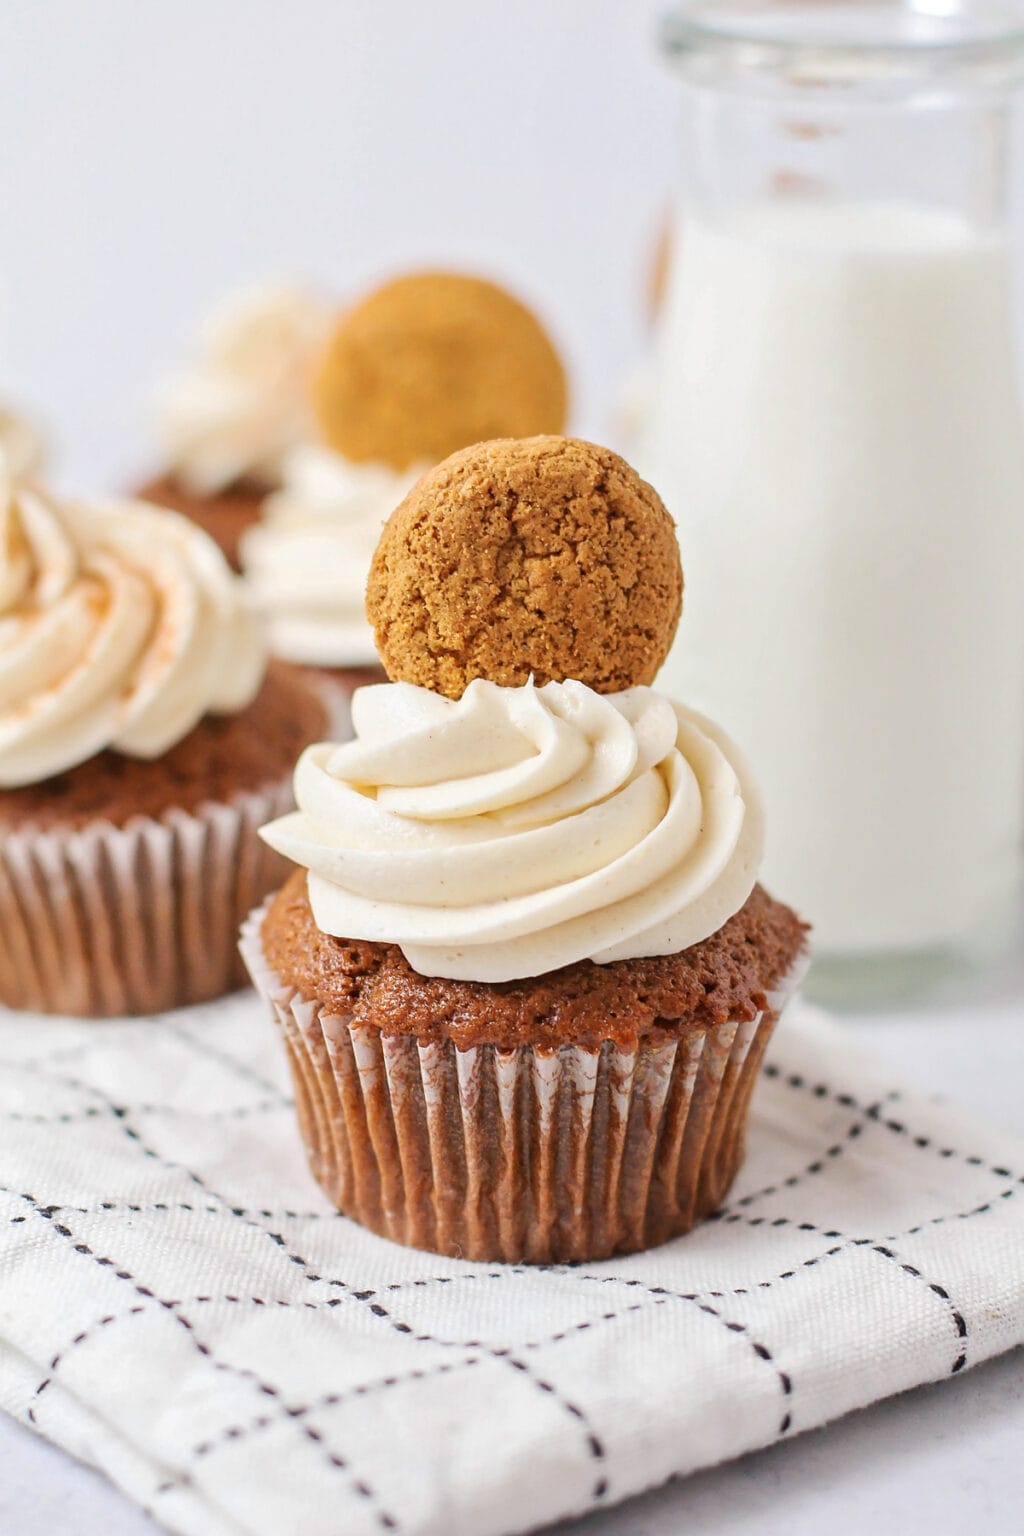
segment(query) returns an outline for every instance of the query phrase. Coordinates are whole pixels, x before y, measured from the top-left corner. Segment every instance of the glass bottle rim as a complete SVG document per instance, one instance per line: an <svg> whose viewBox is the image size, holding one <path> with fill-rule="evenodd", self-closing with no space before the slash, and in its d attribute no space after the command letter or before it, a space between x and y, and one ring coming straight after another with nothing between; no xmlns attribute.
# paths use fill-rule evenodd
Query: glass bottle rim
<svg viewBox="0 0 1024 1536"><path fill-rule="evenodd" d="M705 74L717 67L734 74L758 75L796 73L803 83L873 85L961 73L967 81L974 75L990 85L1017 83L1024 71L1024 4L1019 0L680 0L662 19L660 34L663 49L683 71Z"/></svg>

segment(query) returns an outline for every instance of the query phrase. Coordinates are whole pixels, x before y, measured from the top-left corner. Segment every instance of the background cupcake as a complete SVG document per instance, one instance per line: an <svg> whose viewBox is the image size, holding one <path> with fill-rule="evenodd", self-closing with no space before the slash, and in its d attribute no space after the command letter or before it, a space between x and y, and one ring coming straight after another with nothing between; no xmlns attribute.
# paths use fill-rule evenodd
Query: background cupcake
<svg viewBox="0 0 1024 1536"><path fill-rule="evenodd" d="M739 751L715 725L650 689L680 617L682 578L673 525L655 492L613 453L569 438L543 437L481 444L453 456L421 480L389 521L374 559L367 604L392 683L358 690L353 699L354 742L308 748L296 771L297 812L264 829L268 841L302 867L245 930L245 956L285 1035L295 1080L300 1123L314 1173L340 1209L395 1240L480 1260L559 1262L630 1251L680 1234L719 1203L741 1163L748 1101L767 1039L799 973L806 932L794 914L755 884L764 836L759 795Z"/></svg>
<svg viewBox="0 0 1024 1536"><path fill-rule="evenodd" d="M365 582L381 527L419 475L437 461L480 438L561 431L568 407L565 374L554 346L534 314L502 288L478 278L451 273L423 272L400 277L371 292L340 318L324 349L312 384L319 445L300 448L284 462L282 489L264 503L260 521L243 536L242 563L259 608L269 618L272 651L290 662L334 670L349 685L380 677L374 638L364 612Z"/></svg>
<svg viewBox="0 0 1024 1536"><path fill-rule="evenodd" d="M310 445L296 450L284 463L282 487L264 502L259 522L248 529L241 541L241 564L256 607L266 620L270 646L276 656L327 675L348 687L382 677L372 630L365 617L365 584L381 525L418 477L418 471L403 473L381 463L354 464L323 447Z"/></svg>
<svg viewBox="0 0 1024 1536"><path fill-rule="evenodd" d="M181 512L200 524L218 543L232 565L238 568L238 545L242 532L257 516L264 498L279 485L285 454L311 437L310 380L330 327L331 309L313 293L290 287L267 287L240 294L212 315L203 330L192 362L165 382L158 395L158 429L166 464L161 474L140 487L136 495Z"/></svg>
<svg viewBox="0 0 1024 1536"><path fill-rule="evenodd" d="M282 667L266 672L265 651L242 589L212 541L186 518L128 501L58 502L26 484L0 483L0 999L9 1006L90 1015L154 1011L219 995L241 981L234 943L237 920L278 882L282 868L256 837L259 823L290 804L288 768L296 750L325 730L327 711L310 684Z"/></svg>

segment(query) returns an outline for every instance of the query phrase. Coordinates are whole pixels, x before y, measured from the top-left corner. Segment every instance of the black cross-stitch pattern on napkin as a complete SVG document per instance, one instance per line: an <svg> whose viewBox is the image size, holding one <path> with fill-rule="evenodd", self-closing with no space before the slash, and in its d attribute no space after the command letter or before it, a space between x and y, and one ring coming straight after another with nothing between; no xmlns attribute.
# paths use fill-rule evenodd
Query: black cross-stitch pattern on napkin
<svg viewBox="0 0 1024 1536"><path fill-rule="evenodd" d="M695 1234L649 1253L595 1265L530 1268L470 1264L399 1248L362 1231L330 1209L304 1167L278 1045L257 1001L249 995L158 1021L87 1025L0 1015L0 1404L43 1434L94 1461L167 1528L183 1532L363 1531L513 1533L609 1503L660 1481L796 1433L891 1392L958 1372L1024 1339L1024 1153L941 1108L904 1098L829 1025L796 1016L782 1026L756 1097L748 1163L727 1204Z"/></svg>

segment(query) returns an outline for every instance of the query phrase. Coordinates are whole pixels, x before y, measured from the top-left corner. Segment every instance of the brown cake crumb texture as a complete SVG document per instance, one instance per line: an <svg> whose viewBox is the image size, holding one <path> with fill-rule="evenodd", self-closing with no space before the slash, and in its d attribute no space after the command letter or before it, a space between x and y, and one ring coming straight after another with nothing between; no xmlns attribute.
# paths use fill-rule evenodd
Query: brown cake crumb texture
<svg viewBox="0 0 1024 1536"><path fill-rule="evenodd" d="M246 530L258 521L263 503L273 488L254 480L244 479L214 495L204 496L190 491L171 474L150 480L132 493L135 497L181 513L199 525L218 545L236 572L241 571L240 542Z"/></svg>
<svg viewBox="0 0 1024 1536"><path fill-rule="evenodd" d="M533 313L505 290L488 281L455 273L429 272L406 275L376 290L344 314L323 356L314 384L313 406L325 441L350 461L383 461L402 471L418 463L432 464L468 444L489 438L563 431L568 410L565 373L552 342Z"/></svg>
<svg viewBox="0 0 1024 1536"><path fill-rule="evenodd" d="M372 565L367 591L367 612L387 674L456 698L478 676L508 687L574 678L603 693L652 683L672 643L682 608L683 578L674 524L655 490L613 451L572 437L540 436L480 443L452 455L417 483L385 524Z"/></svg>
<svg viewBox="0 0 1024 1536"><path fill-rule="evenodd" d="M806 943L807 927L785 906L756 885L743 908L713 935L679 954L598 965L588 960L536 977L497 985L423 977L410 966L398 946L328 937L318 929L308 901L305 870L296 871L274 899L261 928L266 961L282 981L332 1014L353 1015L353 1024L371 1026L385 1035L413 1035L422 1043L451 1040L459 1050L486 1043L503 1048L550 1048L569 1043L596 1049L606 1039L627 1051L643 1039L674 1038L685 1030L753 1019L766 1005L766 996L785 976Z"/></svg>
<svg viewBox="0 0 1024 1536"><path fill-rule="evenodd" d="M274 662L256 699L242 712L232 715L208 715L182 740L159 758L148 762L107 750L66 772L35 785L0 791L0 828L74 829L99 819L121 826L136 816L157 817L172 808L191 811L202 802L225 801L289 775L302 749L326 733L329 712L317 686L291 667Z"/></svg>

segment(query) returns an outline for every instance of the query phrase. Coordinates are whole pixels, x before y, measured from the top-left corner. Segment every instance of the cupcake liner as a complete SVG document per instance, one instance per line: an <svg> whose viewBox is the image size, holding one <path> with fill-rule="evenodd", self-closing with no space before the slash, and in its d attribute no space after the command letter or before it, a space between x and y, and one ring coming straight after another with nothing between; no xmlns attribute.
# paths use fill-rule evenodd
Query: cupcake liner
<svg viewBox="0 0 1024 1536"><path fill-rule="evenodd" d="M544 1263L597 1259L650 1247L686 1231L721 1202L742 1161L749 1100L772 1029L806 969L798 962L755 1019L684 1029L675 1039L645 1040L629 1052L605 1042L598 1049L479 1046L459 1051L451 1041L421 1045L413 1035L390 1036L320 1007L283 982L266 961L260 934L266 904L244 923L240 947L255 986L268 1002L285 1041L295 1088L298 1119L313 1175L339 1210L381 1235L405 1244L471 1260Z"/></svg>
<svg viewBox="0 0 1024 1536"><path fill-rule="evenodd" d="M237 949L237 924L285 877L286 863L258 839L258 827L293 806L290 776L255 792L240 793L225 803L205 803L192 812L171 809L157 818L135 817L121 828L100 820L79 830L15 831L0 835L0 1001L12 1008L84 1016L152 1013L211 999L246 984Z"/></svg>

